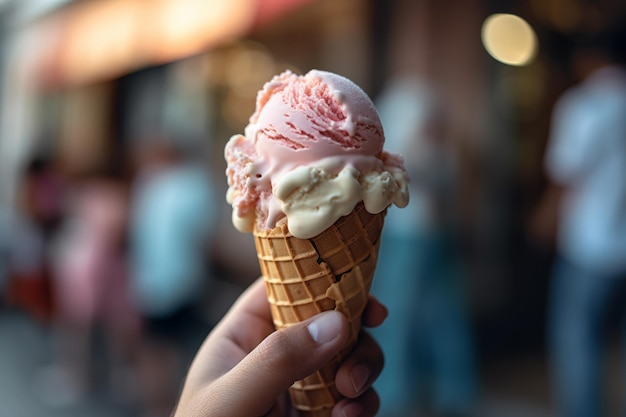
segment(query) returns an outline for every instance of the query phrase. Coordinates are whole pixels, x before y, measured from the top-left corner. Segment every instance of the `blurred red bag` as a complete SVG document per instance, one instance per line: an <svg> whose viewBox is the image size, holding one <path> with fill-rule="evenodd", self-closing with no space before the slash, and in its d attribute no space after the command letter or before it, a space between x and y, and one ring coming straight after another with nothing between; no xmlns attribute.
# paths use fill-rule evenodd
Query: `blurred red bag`
<svg viewBox="0 0 626 417"><path fill-rule="evenodd" d="M50 275L45 269L27 274L13 275L9 277L7 284L5 298L8 306L23 309L39 321L46 323L50 321L53 315L54 310L53 293Z"/></svg>

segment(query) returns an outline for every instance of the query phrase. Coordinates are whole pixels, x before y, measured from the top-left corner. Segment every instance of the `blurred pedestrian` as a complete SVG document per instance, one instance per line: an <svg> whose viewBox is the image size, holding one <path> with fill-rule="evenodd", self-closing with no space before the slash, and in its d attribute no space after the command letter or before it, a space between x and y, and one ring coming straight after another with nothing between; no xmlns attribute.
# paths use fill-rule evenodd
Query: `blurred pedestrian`
<svg viewBox="0 0 626 417"><path fill-rule="evenodd" d="M383 234L378 267L372 290L390 309L389 321L373 332L385 352L386 364L377 386L381 399L381 416L404 416L419 410L434 412L438 415L469 412L474 404L476 392L475 369L471 331L469 325L467 302L455 233L455 196L457 192L458 168L454 150L444 129L444 111L440 99L428 84L413 76L394 78L377 103L384 126L388 149L403 155L410 178L411 201L406 208L388 214Z"/></svg>
<svg viewBox="0 0 626 417"><path fill-rule="evenodd" d="M156 139L140 146L138 157L139 164L133 194L131 249L133 268L133 292L135 302L143 317L143 335L140 371L143 403L147 414L151 416L169 416L179 390L187 360L186 345L194 335L194 324L201 320L198 309L206 294L210 279L209 270L209 257L211 237L217 212L217 207L210 175L204 164L180 145L165 139ZM190 357L197 346L189 351Z"/></svg>
<svg viewBox="0 0 626 417"><path fill-rule="evenodd" d="M602 405L603 387L602 371L605 346L606 317L612 301L618 301L617 305L626 320L626 298L615 299L625 284L626 274L626 72L624 68L624 29L619 32L608 30L581 37L573 61L573 67L581 82L563 94L556 104L553 114L551 134L546 157L546 166L549 177L562 191L561 196L557 244L558 258L555 263L549 295L549 317L548 336L551 365L558 415L565 417L601 416L607 414Z"/></svg>
<svg viewBox="0 0 626 417"><path fill-rule="evenodd" d="M108 376L113 394L118 394L133 383L130 379L139 330L139 318L131 304L126 249L126 242L128 206L127 187L119 180L107 175L94 175L79 181L68 205L68 212L55 240L53 276L53 284L57 305L54 323L56 350L56 363L42 375L48 390L47 395L50 401L65 403L77 401L90 390L95 375L95 339L102 333L109 359Z"/></svg>
<svg viewBox="0 0 626 417"><path fill-rule="evenodd" d="M63 215L66 189L65 180L53 157L36 155L29 159L26 164L18 183L16 195L16 206L10 210L10 240L8 250L8 272L6 298L9 305L23 309L40 322L48 322L53 314L54 302L50 279L50 252L51 240Z"/></svg>

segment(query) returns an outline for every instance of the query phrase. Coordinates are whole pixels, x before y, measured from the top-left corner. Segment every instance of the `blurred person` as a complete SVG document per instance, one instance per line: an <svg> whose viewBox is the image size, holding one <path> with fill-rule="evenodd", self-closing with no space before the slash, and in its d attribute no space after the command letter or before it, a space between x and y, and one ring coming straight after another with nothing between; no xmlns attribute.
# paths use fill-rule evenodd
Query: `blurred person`
<svg viewBox="0 0 626 417"><path fill-rule="evenodd" d="M198 305L206 296L210 279L209 268L209 256L212 232L217 214L217 206L210 174L201 161L196 161L192 150L166 139L157 139L140 145L138 151L138 169L132 195L131 249L133 268L133 292L135 302L143 317L143 338L140 360L141 394L146 413L150 416L169 416L179 389L187 359L186 344L194 335L194 326L199 320Z"/></svg>
<svg viewBox="0 0 626 417"><path fill-rule="evenodd" d="M10 214L10 244L8 248L8 278L6 296L8 304L24 309L41 322L47 322L53 314L54 302L50 282L50 243L63 215L66 189L64 177L51 156L34 156L27 162L17 187L17 204Z"/></svg>
<svg viewBox="0 0 626 417"><path fill-rule="evenodd" d="M90 390L95 374L95 348L96 334L102 332L109 359L109 387L115 395L123 394L123 390L132 384L130 377L139 333L139 318L130 299L129 276L126 249L126 242L128 207L127 187L121 180L105 174L96 174L80 180L69 201L65 219L55 239L53 262L53 286L57 303L54 325L56 348L56 363L41 374L44 393L49 401L62 405L77 401Z"/></svg>
<svg viewBox="0 0 626 417"><path fill-rule="evenodd" d="M624 48L626 41L624 29L620 28L618 32L611 30L582 36L573 56L573 68L580 79L580 83L564 93L555 105L545 162L549 178L560 192L557 244L558 257L555 262L548 301L548 338L551 368L558 415L563 417L594 416L607 415L602 403L603 390L602 375L606 335L606 318L614 301L626 320L626 301L623 291L626 280L626 78Z"/></svg>
<svg viewBox="0 0 626 417"><path fill-rule="evenodd" d="M221 321L204 341L190 368L177 406L172 417L198 417L227 416L250 417L261 416L290 417L296 414L289 402L287 391L294 381L305 377L324 365L343 348L348 339L349 327L346 317L336 311L326 311L300 323L275 331L266 294L264 281L261 277L241 295ZM374 416L378 409L378 398L371 386L383 367L383 357L380 348L367 332L363 331L354 350L344 359L337 372L335 380L337 390L346 397L333 408L332 417L363 417ZM387 317L386 307L371 296L363 316L363 326L378 327Z"/></svg>
<svg viewBox="0 0 626 417"><path fill-rule="evenodd" d="M549 296L548 336L554 385L559 416L568 417L589 417L607 415L602 403L603 391L602 376L606 318L611 301L616 301L626 319L626 300L622 291L626 282L626 89L625 50L626 34L621 26L617 32L612 28L582 37L573 58L573 67L580 79L580 83L564 93L555 106L546 158L547 172L552 182L562 190L561 195L557 244L558 258L555 263Z"/></svg>
<svg viewBox="0 0 626 417"><path fill-rule="evenodd" d="M7 261L5 299L8 306L23 310L40 322L47 323L51 318L53 306L53 297L50 282L48 256L45 237L39 226L20 210L16 210L11 214L7 231L8 235L6 261Z"/></svg>
<svg viewBox="0 0 626 417"><path fill-rule="evenodd" d="M443 109L440 99L429 85L415 76L393 78L377 102L386 135L386 143L390 150L403 155L410 178L410 202L407 208L388 214L383 234L379 262L372 292L390 307L390 319L373 333L380 342L386 358L386 366L377 384L381 399L381 416L403 416L419 410L434 412L438 415L460 415L471 411L475 401L476 387L473 347L459 257L456 252L454 230L454 200L458 169L453 150L444 130Z"/></svg>

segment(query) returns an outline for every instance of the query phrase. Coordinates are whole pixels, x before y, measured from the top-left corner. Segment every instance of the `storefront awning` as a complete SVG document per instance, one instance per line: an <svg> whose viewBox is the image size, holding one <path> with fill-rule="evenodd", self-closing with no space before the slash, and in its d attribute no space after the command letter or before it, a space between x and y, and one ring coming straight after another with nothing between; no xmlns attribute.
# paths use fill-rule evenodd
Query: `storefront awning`
<svg viewBox="0 0 626 417"><path fill-rule="evenodd" d="M36 39L42 44L31 63L35 65L38 81L45 87L76 85L110 79L146 66L170 62L201 53L232 40L243 37L256 27L268 24L288 12L313 0L90 0L75 3L61 9L36 23L34 29L37 33Z"/></svg>

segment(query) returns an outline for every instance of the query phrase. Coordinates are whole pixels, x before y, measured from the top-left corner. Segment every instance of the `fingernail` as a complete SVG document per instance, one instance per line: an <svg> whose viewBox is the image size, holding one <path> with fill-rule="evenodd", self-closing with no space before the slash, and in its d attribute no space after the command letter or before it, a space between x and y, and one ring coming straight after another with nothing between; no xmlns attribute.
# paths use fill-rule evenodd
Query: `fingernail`
<svg viewBox="0 0 626 417"><path fill-rule="evenodd" d="M353 387L356 393L360 394L363 389L368 381L370 376L370 371L368 367L364 365L357 365L352 368L351 373L351 378Z"/></svg>
<svg viewBox="0 0 626 417"><path fill-rule="evenodd" d="M322 313L312 322L308 325L308 329L314 341L315 341L319 344L325 344L333 340L339 336L342 327L340 313L332 311Z"/></svg>

